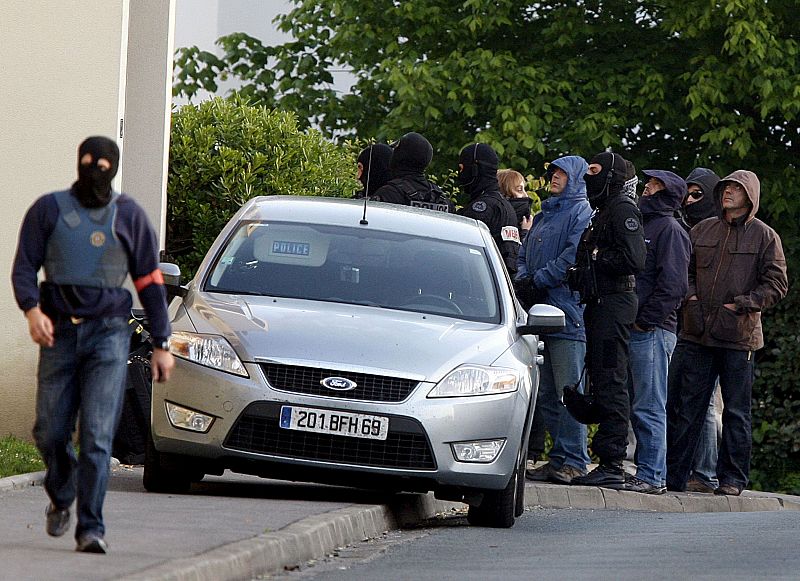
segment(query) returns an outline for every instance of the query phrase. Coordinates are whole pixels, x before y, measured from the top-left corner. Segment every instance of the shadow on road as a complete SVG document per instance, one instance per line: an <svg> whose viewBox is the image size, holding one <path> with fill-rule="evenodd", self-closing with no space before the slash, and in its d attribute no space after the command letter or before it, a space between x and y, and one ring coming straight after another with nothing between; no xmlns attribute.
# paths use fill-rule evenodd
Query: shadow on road
<svg viewBox="0 0 800 581"><path fill-rule="evenodd" d="M223 477L208 476L198 483L193 484L188 494L198 496L208 496L286 500L333 502L361 504L392 504L401 500L406 493L386 492L320 484L298 483L261 478L227 472ZM137 492L146 493L142 483L142 468L122 466L113 472L109 484L109 491Z"/></svg>

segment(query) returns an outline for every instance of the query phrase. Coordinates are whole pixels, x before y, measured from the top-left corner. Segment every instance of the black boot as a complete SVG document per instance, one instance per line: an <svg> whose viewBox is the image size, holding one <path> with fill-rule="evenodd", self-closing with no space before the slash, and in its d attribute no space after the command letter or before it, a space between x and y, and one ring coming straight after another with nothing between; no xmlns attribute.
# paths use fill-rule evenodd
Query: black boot
<svg viewBox="0 0 800 581"><path fill-rule="evenodd" d="M573 478L571 482L572 485L592 486L596 486L615 489L621 489L625 481L624 476L625 474L622 466L622 462L614 462L602 463L586 475Z"/></svg>

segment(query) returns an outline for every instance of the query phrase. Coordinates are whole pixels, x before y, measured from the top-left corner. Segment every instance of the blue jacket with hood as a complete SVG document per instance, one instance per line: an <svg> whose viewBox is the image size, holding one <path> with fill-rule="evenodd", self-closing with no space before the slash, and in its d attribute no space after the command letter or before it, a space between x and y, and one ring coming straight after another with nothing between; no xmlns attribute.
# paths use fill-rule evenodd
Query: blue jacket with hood
<svg viewBox="0 0 800 581"><path fill-rule="evenodd" d="M643 216L645 241L647 246L647 255L644 269L636 277L636 289L639 303L636 324L644 330L651 330L657 326L675 334L677 323L676 312L684 299L688 288L688 273L691 245L688 234L674 217L675 211L680 208L688 187L684 180L672 172L659 170L644 170L644 175L658 179L664 183L665 188L650 196L643 196L638 203Z"/></svg>
<svg viewBox="0 0 800 581"><path fill-rule="evenodd" d="M557 159L552 163L568 175L568 181L561 194L552 196L542 202L541 211L534 218L533 224L520 251L516 280L531 279L533 286L547 292L545 302L561 309L565 313L566 326L563 332L551 336L582 341L586 340L583 318L584 307L579 303L579 295L568 288L566 281L566 270L575 263L578 243L591 218L592 210L588 202L584 177L588 169L588 163L580 156L566 156Z"/></svg>

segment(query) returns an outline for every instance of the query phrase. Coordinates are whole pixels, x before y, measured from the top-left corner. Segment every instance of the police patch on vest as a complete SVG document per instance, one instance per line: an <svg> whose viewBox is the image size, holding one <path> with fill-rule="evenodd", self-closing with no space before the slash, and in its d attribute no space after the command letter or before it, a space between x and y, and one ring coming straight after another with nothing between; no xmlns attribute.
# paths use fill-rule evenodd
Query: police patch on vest
<svg viewBox="0 0 800 581"><path fill-rule="evenodd" d="M410 206L444 212L449 212L449 208L447 204L443 204L432 202L423 201L415 200L410 200Z"/></svg>
<svg viewBox="0 0 800 581"><path fill-rule="evenodd" d="M639 228L639 223L637 219L635 218L627 218L624 223L627 230L634 232L638 230Z"/></svg>
<svg viewBox="0 0 800 581"><path fill-rule="evenodd" d="M100 247L104 245L106 240L106 237L103 231L94 231L90 237L90 241L93 247Z"/></svg>
<svg viewBox="0 0 800 581"><path fill-rule="evenodd" d="M504 226L501 230L501 239L504 241L513 241L521 244L518 228L511 226Z"/></svg>
<svg viewBox="0 0 800 581"><path fill-rule="evenodd" d="M487 207L485 202L481 201L476 201L478 202L473 203L472 208L474 210L477 212L481 212L485 211Z"/></svg>

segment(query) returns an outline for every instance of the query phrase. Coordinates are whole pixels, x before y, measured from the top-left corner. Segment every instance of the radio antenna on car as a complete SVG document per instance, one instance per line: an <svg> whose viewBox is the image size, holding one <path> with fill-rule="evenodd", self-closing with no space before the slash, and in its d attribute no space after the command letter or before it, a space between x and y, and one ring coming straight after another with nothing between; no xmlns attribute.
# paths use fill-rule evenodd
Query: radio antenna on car
<svg viewBox="0 0 800 581"><path fill-rule="evenodd" d="M363 215L360 221L360 225L368 225L368 222L366 218L367 204L369 193L370 179L371 165L371 161L373 150L373 146L370 146L368 161L367 172L367 176L364 193L364 202Z"/></svg>

